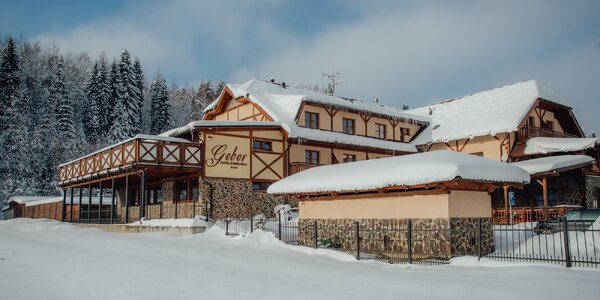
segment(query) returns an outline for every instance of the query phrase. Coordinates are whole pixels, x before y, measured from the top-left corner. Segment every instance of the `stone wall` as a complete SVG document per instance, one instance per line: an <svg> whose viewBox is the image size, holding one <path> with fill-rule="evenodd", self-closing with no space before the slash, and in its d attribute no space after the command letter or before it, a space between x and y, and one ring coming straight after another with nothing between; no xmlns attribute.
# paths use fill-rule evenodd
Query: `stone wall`
<svg viewBox="0 0 600 300"><path fill-rule="evenodd" d="M448 258L463 255L477 255L478 249L478 218L454 218L450 219L412 219L412 243L413 259L428 258ZM363 219L359 220L360 235L360 247L362 252L385 253L406 253L408 249L408 219ZM330 239L333 247L352 251L356 250L356 220L350 219L318 219L317 240ZM315 219L301 219L299 225L299 244L309 246L315 246L314 227ZM492 223L490 218L484 218L482 222L482 254L493 252L493 244Z"/></svg>
<svg viewBox="0 0 600 300"><path fill-rule="evenodd" d="M560 176L548 178L548 192L554 196L554 202L549 204L554 206L559 205L585 205L585 199L590 197L586 195L587 178L581 172L581 170L560 173ZM522 190L514 188L509 189L515 192L516 200L515 207L533 207L537 206L536 199L542 197L543 193L542 186L533 179L530 184L526 185ZM503 189L498 189L491 194L492 208L504 208L504 202ZM587 194L591 193L588 188Z"/></svg>
<svg viewBox="0 0 600 300"><path fill-rule="evenodd" d="M600 176L587 175L585 179L586 195L586 201L587 207L594 208L599 207L600 203Z"/></svg>
<svg viewBox="0 0 600 300"><path fill-rule="evenodd" d="M199 204L202 216L208 203L209 210L208 214L214 219L220 219L224 218L228 215L233 218L242 218L262 214L268 217L274 217L273 209L278 204L290 204L293 208L298 206L297 201L284 196L278 197L270 195L263 191L253 191L251 181L245 180L225 179L205 178L206 182L200 178L199 186L200 188L200 200Z"/></svg>

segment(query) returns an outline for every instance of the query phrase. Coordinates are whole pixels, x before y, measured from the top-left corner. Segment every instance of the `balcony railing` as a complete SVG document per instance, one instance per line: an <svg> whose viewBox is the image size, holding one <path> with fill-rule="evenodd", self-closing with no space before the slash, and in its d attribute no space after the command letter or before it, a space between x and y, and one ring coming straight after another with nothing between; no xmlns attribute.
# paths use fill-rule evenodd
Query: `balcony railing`
<svg viewBox="0 0 600 300"><path fill-rule="evenodd" d="M573 208L559 207L548 207L548 215L545 214L544 208L538 207L534 208L526 207L513 207L512 210L500 209L492 209L492 219L494 224L511 224L511 214L512 216L512 223L535 222L557 217L561 216Z"/></svg>
<svg viewBox="0 0 600 300"><path fill-rule="evenodd" d="M558 132L551 129L541 127L531 126L525 126L519 129L518 136L519 140L525 140L534 137L547 137L570 138L576 138L580 136L572 134L562 132Z"/></svg>
<svg viewBox="0 0 600 300"><path fill-rule="evenodd" d="M315 167L320 166L319 164L310 164L302 162L297 162L293 163L290 163L288 172L290 176L291 175L292 175L305 170Z"/></svg>
<svg viewBox="0 0 600 300"><path fill-rule="evenodd" d="M133 138L108 147L91 154L67 163L60 165L58 169L59 174L59 185L69 182L77 181L91 177L119 171L133 165L148 166L175 167L192 167L199 168L202 166L201 151L201 145L181 139L168 138L156 136L139 135Z"/></svg>

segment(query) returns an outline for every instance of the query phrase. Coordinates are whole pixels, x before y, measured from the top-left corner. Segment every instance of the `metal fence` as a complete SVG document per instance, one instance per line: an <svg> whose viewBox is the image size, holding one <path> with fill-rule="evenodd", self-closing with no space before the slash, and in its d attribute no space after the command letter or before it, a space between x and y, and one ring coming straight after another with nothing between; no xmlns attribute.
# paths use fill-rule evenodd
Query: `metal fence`
<svg viewBox="0 0 600 300"><path fill-rule="evenodd" d="M486 255L488 258L509 261L545 262L563 264L568 267L574 266L585 267L598 267L600 263L600 228L592 222L586 221L567 221L563 218L552 222L547 222L539 226L535 222L510 225L495 225L493 229L495 248L494 252Z"/></svg>
<svg viewBox="0 0 600 300"><path fill-rule="evenodd" d="M316 222L304 222L300 224L297 220L279 220L275 218L257 218L235 219L228 218L215 221L214 225L224 230L226 235L232 236L249 234L258 229L273 233L280 240L289 244L321 248L327 248L346 252L354 256L359 260L363 259L374 260L389 263L407 263L425 265L447 265L453 256L469 255L496 260L509 261L544 262L562 264L566 266L593 267L600 267L600 228L590 222L559 220L555 223L546 226L536 227L537 223L524 223L512 225L495 225L486 231L482 229L482 219L477 226L464 227L459 230L433 226L421 226L410 221L392 226L367 227L356 221L345 226L323 226ZM471 244L471 250L466 252L454 248L451 242L458 237L467 237ZM493 238L489 239L490 233Z"/></svg>

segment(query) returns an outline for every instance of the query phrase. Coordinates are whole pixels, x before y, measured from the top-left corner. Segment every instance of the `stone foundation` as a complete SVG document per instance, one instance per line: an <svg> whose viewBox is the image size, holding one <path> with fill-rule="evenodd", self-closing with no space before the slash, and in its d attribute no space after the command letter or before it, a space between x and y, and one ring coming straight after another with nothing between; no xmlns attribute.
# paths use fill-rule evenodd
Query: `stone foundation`
<svg viewBox="0 0 600 300"><path fill-rule="evenodd" d="M414 258L447 258L464 255L478 255L478 218L452 218L450 219L412 219L412 249ZM385 253L406 253L408 249L408 219L361 219L359 223L361 240L360 247L362 252ZM324 239L330 239L333 247L348 250L356 250L356 229L355 220L349 219L317 219L318 228L317 240ZM309 246L315 246L314 229L314 219L301 219L299 225L299 244ZM490 218L483 218L482 223L482 254L491 253L494 248L493 242L492 223Z"/></svg>

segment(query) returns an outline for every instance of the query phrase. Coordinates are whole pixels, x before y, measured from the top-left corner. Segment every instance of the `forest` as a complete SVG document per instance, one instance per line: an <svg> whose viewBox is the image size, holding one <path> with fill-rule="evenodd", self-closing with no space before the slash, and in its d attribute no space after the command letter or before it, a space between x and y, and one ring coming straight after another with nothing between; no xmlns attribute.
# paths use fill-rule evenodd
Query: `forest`
<svg viewBox="0 0 600 300"><path fill-rule="evenodd" d="M54 45L44 45L38 42L14 38L9 36L0 40L0 208L14 195L60 195L60 190L57 186L57 165L139 134L157 134L202 118L203 109L218 96L225 84L222 80L214 84L209 80L199 82L197 87L168 84L164 74L157 70L149 79L145 74L141 60L125 50L117 57L108 57L104 54L92 59L87 53L64 53Z"/></svg>

